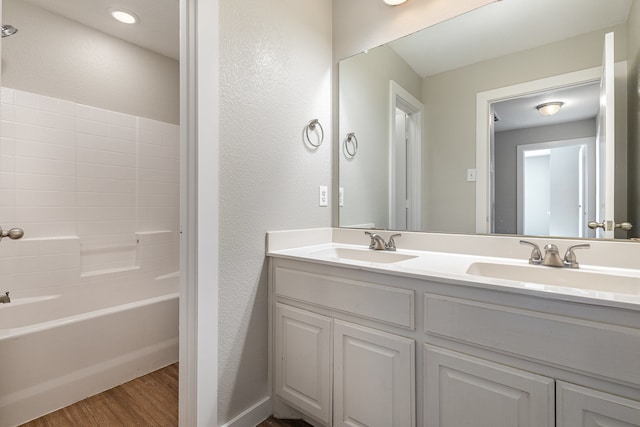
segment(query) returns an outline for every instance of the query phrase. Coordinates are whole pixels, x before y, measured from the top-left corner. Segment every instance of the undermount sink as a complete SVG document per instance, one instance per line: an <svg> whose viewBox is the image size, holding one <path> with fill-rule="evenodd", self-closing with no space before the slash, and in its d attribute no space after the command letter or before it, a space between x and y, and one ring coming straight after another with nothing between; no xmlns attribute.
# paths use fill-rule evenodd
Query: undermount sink
<svg viewBox="0 0 640 427"><path fill-rule="evenodd" d="M627 276L586 271L575 269L559 268L531 265L519 265L477 262L471 264L467 270L467 274L485 277L551 285L575 288L592 291L597 291L636 295L640 295L640 277Z"/></svg>
<svg viewBox="0 0 640 427"><path fill-rule="evenodd" d="M388 251L364 249L338 248L329 248L310 253L310 255L335 259L343 259L379 263L394 263L410 259L416 258L417 256Z"/></svg>

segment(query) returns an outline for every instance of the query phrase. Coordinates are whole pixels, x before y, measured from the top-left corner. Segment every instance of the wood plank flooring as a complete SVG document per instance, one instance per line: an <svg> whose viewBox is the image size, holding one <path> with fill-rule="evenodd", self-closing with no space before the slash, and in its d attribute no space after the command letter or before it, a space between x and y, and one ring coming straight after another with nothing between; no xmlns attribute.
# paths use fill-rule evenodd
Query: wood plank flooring
<svg viewBox="0 0 640 427"><path fill-rule="evenodd" d="M19 427L131 427L135 426L150 427L173 427L178 426L178 364L176 363L71 405L27 423ZM279 420L271 417L261 423L256 427L312 427L305 422L300 420Z"/></svg>
<svg viewBox="0 0 640 427"><path fill-rule="evenodd" d="M121 427L138 426L173 427L178 425L178 364L176 363L79 402L27 423L21 427Z"/></svg>

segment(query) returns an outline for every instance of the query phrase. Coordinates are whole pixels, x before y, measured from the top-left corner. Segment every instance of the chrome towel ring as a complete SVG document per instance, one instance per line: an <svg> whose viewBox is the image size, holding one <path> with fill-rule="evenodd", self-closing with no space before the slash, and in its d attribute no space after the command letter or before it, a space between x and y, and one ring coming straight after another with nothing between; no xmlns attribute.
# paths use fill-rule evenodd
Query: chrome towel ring
<svg viewBox="0 0 640 427"><path fill-rule="evenodd" d="M321 146L324 140L324 132L323 128L318 119L314 119L309 122L305 128L305 137L308 143L312 146L317 148ZM311 139L309 130L317 134L316 129L316 125L318 129L319 127L320 132L315 143Z"/></svg>
<svg viewBox="0 0 640 427"><path fill-rule="evenodd" d="M352 158L357 154L358 148L358 141L355 133L351 132L352 133L348 133L344 142L344 152L347 157Z"/></svg>

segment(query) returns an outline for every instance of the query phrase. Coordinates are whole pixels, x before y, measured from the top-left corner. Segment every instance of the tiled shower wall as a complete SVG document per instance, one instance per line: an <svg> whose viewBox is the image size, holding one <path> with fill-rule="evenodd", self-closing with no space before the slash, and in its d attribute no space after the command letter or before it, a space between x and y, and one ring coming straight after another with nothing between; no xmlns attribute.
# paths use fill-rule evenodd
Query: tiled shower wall
<svg viewBox="0 0 640 427"><path fill-rule="evenodd" d="M139 267L140 235L164 234L161 254L168 270L176 271L178 262L177 243L179 201L179 129L177 125L129 115L12 89L2 88L0 114L0 225L3 229L19 227L25 230L24 242L30 240L58 240L67 243L77 238L80 274L88 275ZM9 245L18 243L4 239L0 244L0 260L12 255Z"/></svg>

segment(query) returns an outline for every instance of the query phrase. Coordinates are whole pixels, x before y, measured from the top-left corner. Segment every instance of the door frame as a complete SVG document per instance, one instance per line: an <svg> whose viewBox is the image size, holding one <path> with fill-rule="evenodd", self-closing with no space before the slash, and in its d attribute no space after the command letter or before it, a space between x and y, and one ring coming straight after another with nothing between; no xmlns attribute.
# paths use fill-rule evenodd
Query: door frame
<svg viewBox="0 0 640 427"><path fill-rule="evenodd" d="M407 230L421 230L421 196L422 156L424 104L412 95L395 81L390 80L389 132L389 186L388 190L389 198L389 229L395 229L396 219L396 205L397 201L395 192L396 184L396 159L394 146L396 130L396 109L400 109L406 112L409 116L407 123L408 132L413 136L409 139L420 142L407 146L407 158L408 192L411 202L408 207L409 211L409 217L407 221Z"/></svg>
<svg viewBox="0 0 640 427"><path fill-rule="evenodd" d="M219 56L219 0L179 0L180 20L180 243L179 361L179 427L216 425L218 414L217 398L218 386L218 195L219 84L218 80ZM205 181L207 185L197 185Z"/></svg>
<svg viewBox="0 0 640 427"><path fill-rule="evenodd" d="M491 229L492 217L492 209L490 198L492 193L490 172L492 160L491 133L491 125L493 121L491 106L494 103L549 90L596 82L600 81L602 66L591 68L495 89L476 93L476 233L489 233Z"/></svg>

